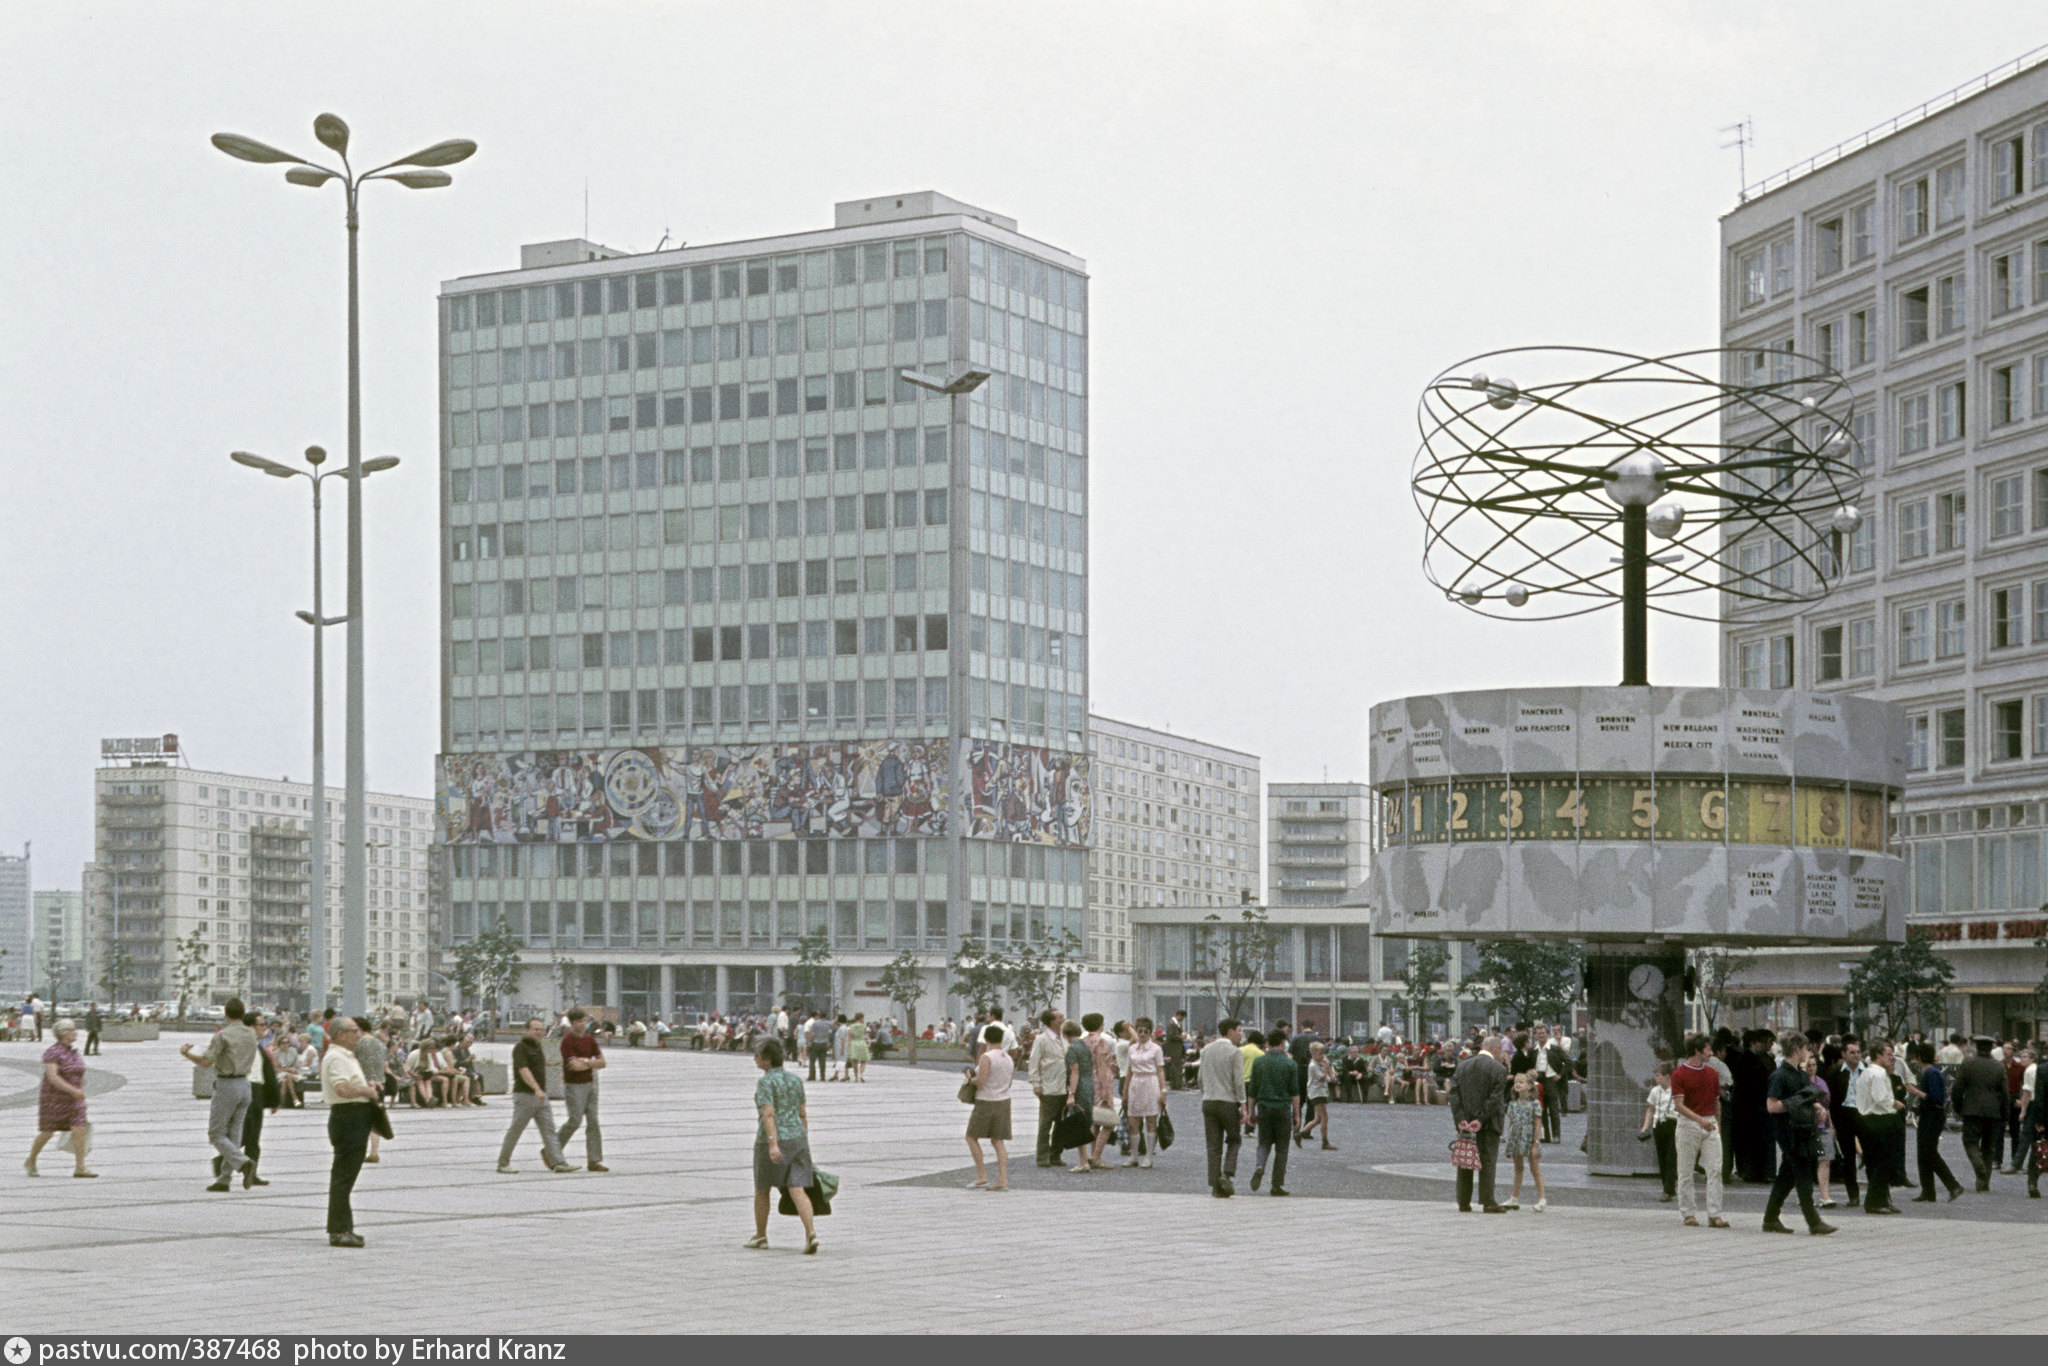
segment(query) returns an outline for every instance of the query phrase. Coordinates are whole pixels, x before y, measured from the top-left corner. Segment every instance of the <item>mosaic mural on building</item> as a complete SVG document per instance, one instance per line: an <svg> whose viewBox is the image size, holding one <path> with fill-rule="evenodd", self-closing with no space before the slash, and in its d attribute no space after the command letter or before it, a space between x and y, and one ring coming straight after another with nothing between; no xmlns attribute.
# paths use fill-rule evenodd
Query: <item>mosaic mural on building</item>
<svg viewBox="0 0 2048 1366"><path fill-rule="evenodd" d="M970 754L971 803L966 833L971 837L1086 848L1090 840L1092 816L1092 778L1088 755L997 741L974 741Z"/></svg>
<svg viewBox="0 0 2048 1366"><path fill-rule="evenodd" d="M939 738L442 755L438 761L437 809L442 839L450 844L696 839L833 838L945 835L947 827L948 740Z"/></svg>

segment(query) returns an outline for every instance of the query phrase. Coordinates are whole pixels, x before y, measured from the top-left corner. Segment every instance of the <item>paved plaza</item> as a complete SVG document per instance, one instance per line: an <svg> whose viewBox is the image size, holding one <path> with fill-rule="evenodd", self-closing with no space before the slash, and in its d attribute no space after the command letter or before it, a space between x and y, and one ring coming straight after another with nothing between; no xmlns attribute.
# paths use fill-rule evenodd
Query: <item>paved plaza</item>
<svg viewBox="0 0 2048 1366"><path fill-rule="evenodd" d="M88 1074L97 1181L69 1180L69 1155L46 1151L34 1182L20 1168L33 1128L37 1044L0 1044L0 1334L84 1332L960 1332L970 1303L976 1330L1042 1334L1050 1323L1085 1333L1274 1331L1273 1305L1261 1296L1203 1294L1211 1269L1284 1268L1290 1331L1467 1332L1499 1328L1499 1302L1452 1292L1455 1277L1479 1268L1548 1268L1571 1292L1520 1298L1515 1321L1524 1331L1754 1331L1756 1297L1691 1294L1704 1284L1770 1286L1792 1272L1840 1285L1896 1285L1973 1268L2026 1265L2043 1245L2044 1201L2027 1201L2020 1177L1997 1177L1995 1192L1884 1219L1838 1210L1834 1238L1769 1237L1757 1231L1764 1191L1737 1186L1727 1201L1734 1231L1685 1230L1650 1182L1588 1178L1576 1152L1577 1122L1544 1154L1556 1176L1549 1210L1492 1217L1453 1212L1444 1110L1337 1106L1337 1152L1294 1151L1286 1201L1247 1193L1248 1148L1233 1201L1208 1196L1194 1097L1173 1097L1181 1138L1155 1169L1082 1176L1032 1167L1027 1137L1011 1193L969 1192L957 1067L871 1065L868 1084L810 1086L814 1155L845 1182L816 1258L803 1258L797 1221L775 1217L767 1253L741 1249L751 1230L752 1063L747 1057L615 1048L602 1084L606 1174L582 1172L582 1136L572 1141L575 1175L546 1174L530 1131L510 1177L492 1170L510 1107L392 1113L397 1136L355 1192L362 1252L328 1248L323 1231L328 1151L319 1107L266 1117L262 1191L210 1194L205 1112L170 1034L157 1044L109 1045ZM2022 1297L1990 1312L1972 1296L1939 1296L1913 1309L1915 1330L2048 1332L2048 1309ZM1153 1268L1161 1294L1108 1293L1076 1304L1074 1281L1103 1285ZM220 1291L233 1275L248 1275L247 1293ZM563 1293L569 1263L583 1291Z"/></svg>

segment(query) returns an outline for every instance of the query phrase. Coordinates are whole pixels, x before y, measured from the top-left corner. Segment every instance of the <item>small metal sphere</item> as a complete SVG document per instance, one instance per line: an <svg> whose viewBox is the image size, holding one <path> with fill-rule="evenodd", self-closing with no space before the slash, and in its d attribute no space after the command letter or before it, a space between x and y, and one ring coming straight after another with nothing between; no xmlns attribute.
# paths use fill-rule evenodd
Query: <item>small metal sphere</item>
<svg viewBox="0 0 2048 1366"><path fill-rule="evenodd" d="M1514 407L1520 396L1519 390L1511 379L1501 378L1488 385L1489 403L1495 408L1504 410Z"/></svg>
<svg viewBox="0 0 2048 1366"><path fill-rule="evenodd" d="M1647 517L1648 531L1662 539L1670 539L1676 536L1682 528L1686 517L1686 509L1682 504L1666 503L1652 508Z"/></svg>
<svg viewBox="0 0 2048 1366"><path fill-rule="evenodd" d="M1661 478L1666 466L1662 458L1649 450L1638 450L1616 461L1606 472L1607 486L1604 492L1611 501L1622 507L1647 507L1662 496Z"/></svg>
<svg viewBox="0 0 2048 1366"><path fill-rule="evenodd" d="M1829 522L1831 530L1846 535L1853 533L1861 525L1862 513L1854 504L1844 504L1833 513Z"/></svg>
<svg viewBox="0 0 2048 1366"><path fill-rule="evenodd" d="M1468 606L1476 605L1483 600L1483 595L1480 591L1473 589L1458 590L1455 594L1459 601Z"/></svg>
<svg viewBox="0 0 2048 1366"><path fill-rule="evenodd" d="M1506 602L1510 607L1520 608L1526 605L1530 596L1530 590L1525 586L1518 583L1509 585L1505 590L1503 595Z"/></svg>
<svg viewBox="0 0 2048 1366"><path fill-rule="evenodd" d="M1475 372L1469 377L1468 384L1474 390L1484 392L1489 388L1489 377L1482 372Z"/></svg>

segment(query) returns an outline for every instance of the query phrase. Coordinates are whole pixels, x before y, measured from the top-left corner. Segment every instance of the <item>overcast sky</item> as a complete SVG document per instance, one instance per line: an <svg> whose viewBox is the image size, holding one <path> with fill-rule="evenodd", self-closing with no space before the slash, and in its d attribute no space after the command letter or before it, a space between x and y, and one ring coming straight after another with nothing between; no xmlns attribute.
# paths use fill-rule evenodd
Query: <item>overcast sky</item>
<svg viewBox="0 0 2048 1366"><path fill-rule="evenodd" d="M211 150L207 135L229 129L310 153L312 115L330 109L351 122L361 156L385 159L452 135L481 143L451 190L368 195L363 236L365 449L406 461L366 486L370 784L426 795L437 741L434 296L442 279L517 266L519 244L581 234L587 181L591 237L629 252L830 226L834 201L929 187L1018 219L1022 231L1086 258L1092 283L1092 702L1096 711L1260 754L1267 780L1364 779L1364 717L1374 700L1439 689L1614 681L1618 619L1495 624L1443 602L1419 573L1420 524L1407 492L1420 387L1448 364L1493 347L1560 341L1656 353L1715 343L1718 217L1736 203L1737 167L1717 128L1753 115L1752 179L1803 158L2007 61L2038 41L2010 5L1804 4L870 3L856 4L6 5L0 15L0 381L9 418L0 441L0 848L35 841L37 887L75 886L92 844L91 777L100 737L178 731L198 766L308 778L308 607L309 516L302 490L228 464L226 451L344 448L343 244L338 193L305 191ZM1716 682L1712 628L1654 621L1653 681ZM330 682L330 781L342 779L340 632ZM331 512L330 611L341 610L340 508Z"/></svg>

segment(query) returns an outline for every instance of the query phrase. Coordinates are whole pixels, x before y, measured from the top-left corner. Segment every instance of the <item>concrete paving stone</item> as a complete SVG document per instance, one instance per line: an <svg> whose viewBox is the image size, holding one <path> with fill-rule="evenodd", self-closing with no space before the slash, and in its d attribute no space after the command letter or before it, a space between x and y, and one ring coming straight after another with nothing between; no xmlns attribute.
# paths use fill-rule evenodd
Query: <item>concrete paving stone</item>
<svg viewBox="0 0 2048 1366"><path fill-rule="evenodd" d="M518 1178L492 1170L509 1107L393 1113L397 1136L357 1185L358 1224L372 1245L362 1253L327 1248L323 1232L328 1156L319 1107L267 1118L262 1192L207 1195L206 1105L189 1097L189 1071L171 1043L110 1048L91 1073L97 1182L0 1175L0 1282L62 1274L60 1295L8 1296L12 1331L277 1331L274 1311L240 1302L223 1308L192 1296L192 1266L229 1240L250 1240L281 1284L344 1272L352 1293L343 1305L303 1296L290 1316L293 1331L364 1330L419 1331L406 1316L423 1256L487 1254L507 1266L550 1264L574 1248L645 1272L608 1278L600 1304L566 1307L517 1275L473 1276L434 1318L441 1332L714 1332L758 1329L760 1276L793 1293L777 1299L777 1328L794 1333L958 1332L958 1305L971 1296L994 1329L1032 1335L1072 1308L1068 1286L1050 1277L1024 1280L991 1297L984 1269L993 1256L1030 1264L1082 1257L1105 1268L1227 1248L1315 1247L1375 1269L1372 1304L1307 1309L1299 1332L1495 1331L1498 1311L1440 1301L1446 1267L1555 1263L1565 1247L1577 1288L1570 1306L1533 1305L1517 1327L1534 1332L1752 1331L1746 1312L1687 1313L1670 1298L1668 1272L1757 1283L1781 1271L1871 1281L1906 1265L2024 1264L2045 1220L2014 1179L1987 1196L1886 1221L1842 1217L1843 1233L1821 1242L1758 1235L1759 1189L1730 1192L1731 1233L1685 1231L1649 1183L1561 1178L1547 1214L1453 1214L1440 1108L1339 1106L1335 1126L1342 1153L1291 1153L1290 1201L1250 1195L1246 1153L1235 1201L1210 1199L1190 1096L1170 1097L1184 1138L1151 1170L1078 1177L1033 1166L1026 1137L1007 1193L971 1192L955 1066L874 1066L868 1085L810 1085L814 1159L844 1182L836 1212L820 1222L822 1254L803 1258L797 1221L772 1215L770 1253L749 1252L754 1068L745 1056L612 1049L601 1109L609 1174L546 1175L531 1133L520 1148ZM1210 1298L1117 1317L1116 1333L1253 1332L1271 1325L1240 1303ZM877 1304L872 1276L881 1263L927 1289L911 1300ZM1971 1306L1937 1303L1917 1320L1926 1329L1989 1327ZM0 1109L0 1141L25 1148L32 1109ZM1576 1128L1544 1160L1562 1178L1575 1159ZM34 1045L0 1045L0 1061L34 1063ZM2001 1323L2008 1332L2043 1331L2048 1315Z"/></svg>

